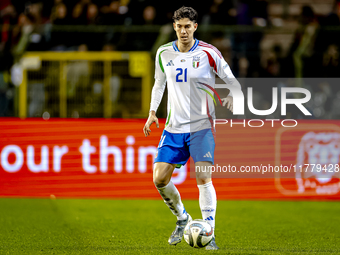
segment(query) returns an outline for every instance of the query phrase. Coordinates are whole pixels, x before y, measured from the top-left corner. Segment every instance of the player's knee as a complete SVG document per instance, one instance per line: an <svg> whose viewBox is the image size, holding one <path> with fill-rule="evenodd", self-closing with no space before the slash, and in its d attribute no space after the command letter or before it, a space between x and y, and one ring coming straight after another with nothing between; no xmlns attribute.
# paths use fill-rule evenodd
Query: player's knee
<svg viewBox="0 0 340 255"><path fill-rule="evenodd" d="M156 187L158 188L165 187L170 181L173 170L173 166L169 164L156 164L153 171L153 181Z"/></svg>
<svg viewBox="0 0 340 255"><path fill-rule="evenodd" d="M153 179L154 185L157 187L155 188L160 188L165 186L167 185L169 181L167 180L166 176L161 174L161 171L159 171L156 169L155 168L153 175Z"/></svg>
<svg viewBox="0 0 340 255"><path fill-rule="evenodd" d="M156 187L157 188L161 188L166 186L169 182L169 181L164 178L154 178L153 180L154 184Z"/></svg>
<svg viewBox="0 0 340 255"><path fill-rule="evenodd" d="M203 185L207 183L211 182L211 178L197 177L196 180L198 185Z"/></svg>
<svg viewBox="0 0 340 255"><path fill-rule="evenodd" d="M198 184L204 184L209 182L210 180L211 182L211 173L209 172L197 172L196 175L196 179Z"/></svg>

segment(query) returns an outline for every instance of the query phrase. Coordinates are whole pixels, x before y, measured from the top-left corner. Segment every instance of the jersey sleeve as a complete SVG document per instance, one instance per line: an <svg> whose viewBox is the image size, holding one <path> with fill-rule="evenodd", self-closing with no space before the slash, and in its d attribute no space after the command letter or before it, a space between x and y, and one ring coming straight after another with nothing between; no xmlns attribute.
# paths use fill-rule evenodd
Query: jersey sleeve
<svg viewBox="0 0 340 255"><path fill-rule="evenodd" d="M217 75L227 84L230 84L235 86L241 89L241 85L240 84L233 74L229 65L224 59L220 53L219 54L215 53L214 56L216 67L214 70ZM229 96L232 96L232 94L230 90Z"/></svg>
<svg viewBox="0 0 340 255"><path fill-rule="evenodd" d="M165 74L163 65L161 55L163 52L161 47L157 52L155 62L155 74L154 76L155 80L154 85L152 90L150 107L150 111L154 111L156 112L161 102L164 92L166 84L166 76Z"/></svg>

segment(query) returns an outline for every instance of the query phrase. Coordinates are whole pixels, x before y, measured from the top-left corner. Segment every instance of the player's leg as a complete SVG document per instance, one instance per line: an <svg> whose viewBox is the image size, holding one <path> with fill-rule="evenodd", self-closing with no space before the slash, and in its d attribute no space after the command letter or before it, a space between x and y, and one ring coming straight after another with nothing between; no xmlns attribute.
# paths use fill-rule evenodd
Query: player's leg
<svg viewBox="0 0 340 255"><path fill-rule="evenodd" d="M200 169L203 171L196 171L196 179L199 190L199 203L203 219L209 222L215 233L215 221L217 202L216 192L212 182L210 168L213 163L201 161L195 163L195 169ZM215 239L215 235L210 243L206 248L208 250L217 250L220 248L216 244Z"/></svg>
<svg viewBox="0 0 340 255"><path fill-rule="evenodd" d="M154 164L153 177L153 181L159 193L173 214L177 216L177 220L183 220L187 218L183 204L181 200L180 194L179 192L171 180L171 177L176 165L163 162L158 162Z"/></svg>
<svg viewBox="0 0 340 255"><path fill-rule="evenodd" d="M186 213L179 192L171 180L171 177L176 165L163 162L158 162L154 164L153 179L155 185L159 193L162 197L164 201L172 212L177 218L176 227L169 238L168 243L171 245L175 245L181 242L183 235L185 226L192 220L190 215Z"/></svg>
<svg viewBox="0 0 340 255"><path fill-rule="evenodd" d="M195 163L195 167L196 179L199 190L199 201L200 207L202 214L203 219L209 222L212 227L215 228L216 203L216 193L214 187L212 183L211 174L211 167L214 163L214 159L215 141L213 131L210 129L205 129L191 134L190 141L190 153L193 158Z"/></svg>
<svg viewBox="0 0 340 255"><path fill-rule="evenodd" d="M195 163L196 180L199 190L199 203L203 219L209 222L209 223L215 231L215 221L217 202L216 192L212 182L211 173L210 167L214 164L214 157L215 143L213 131L211 129L207 129L196 132L191 135L190 144L190 151ZM219 249L215 242L215 236L212 242L205 249L215 250Z"/></svg>
<svg viewBox="0 0 340 255"><path fill-rule="evenodd" d="M175 245L181 241L183 236L185 226L191 219L190 215L186 213L179 192L171 180L172 174L177 164L185 164L189 157L189 150L184 142L185 134L173 134L164 130L158 148L157 154L155 158L153 177L154 183L161 196L172 212L177 217L176 228L171 235L168 241L170 245Z"/></svg>
<svg viewBox="0 0 340 255"><path fill-rule="evenodd" d="M199 189L199 203L203 219L209 222L209 223L215 229L215 221L217 201L215 188L214 188L211 177L210 166L212 165L211 162L205 162L201 161L195 163L195 169L197 169L196 176L197 185ZM197 171L200 169L202 171Z"/></svg>

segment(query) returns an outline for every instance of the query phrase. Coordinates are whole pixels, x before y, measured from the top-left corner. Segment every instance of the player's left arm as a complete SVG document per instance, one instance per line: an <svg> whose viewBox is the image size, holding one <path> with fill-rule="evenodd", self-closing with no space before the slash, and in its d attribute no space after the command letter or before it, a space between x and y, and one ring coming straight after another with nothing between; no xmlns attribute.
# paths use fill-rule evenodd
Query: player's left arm
<svg viewBox="0 0 340 255"><path fill-rule="evenodd" d="M220 55L215 54L215 59L217 72L215 73L227 84L229 84L241 89L241 86L233 74L228 63L223 59L225 58L218 56ZM227 106L227 110L228 109L233 112L233 96L231 90L229 94L226 98L222 98L223 106Z"/></svg>

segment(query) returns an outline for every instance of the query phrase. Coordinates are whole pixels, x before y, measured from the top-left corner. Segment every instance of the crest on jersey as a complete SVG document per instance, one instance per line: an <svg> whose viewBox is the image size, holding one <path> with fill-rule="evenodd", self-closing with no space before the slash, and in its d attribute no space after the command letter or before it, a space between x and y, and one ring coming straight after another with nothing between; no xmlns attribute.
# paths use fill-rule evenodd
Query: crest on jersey
<svg viewBox="0 0 340 255"><path fill-rule="evenodd" d="M198 56L194 56L193 59L193 66L196 70L199 66L200 62L200 57Z"/></svg>

